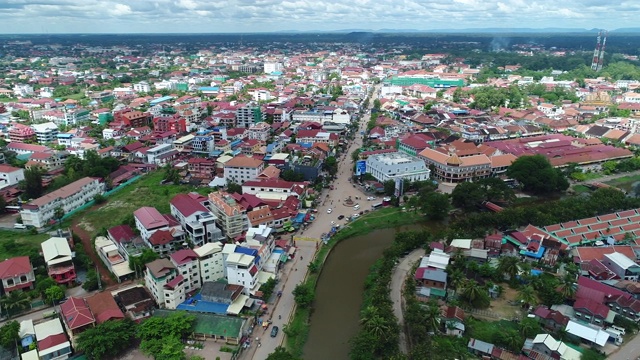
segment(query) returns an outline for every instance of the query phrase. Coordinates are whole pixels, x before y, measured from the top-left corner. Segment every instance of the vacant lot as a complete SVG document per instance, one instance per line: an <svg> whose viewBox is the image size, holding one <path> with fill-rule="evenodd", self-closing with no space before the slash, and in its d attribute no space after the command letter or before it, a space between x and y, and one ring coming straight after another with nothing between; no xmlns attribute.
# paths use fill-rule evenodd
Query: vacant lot
<svg viewBox="0 0 640 360"><path fill-rule="evenodd" d="M32 235L27 231L22 230L18 231L4 230L0 230L0 261L6 259L17 256L26 256L36 254L41 251L40 244L44 241L51 237L47 234L42 234Z"/></svg>
<svg viewBox="0 0 640 360"><path fill-rule="evenodd" d="M185 185L160 185L164 175L164 171L160 170L145 175L139 180L127 186L108 198L104 204L94 206L75 215L71 219L72 223L82 228L93 236L102 228L108 228L125 223L135 210L144 206L154 207L162 213L169 213L169 202L175 195L194 191L204 195L214 191L208 187L196 187Z"/></svg>

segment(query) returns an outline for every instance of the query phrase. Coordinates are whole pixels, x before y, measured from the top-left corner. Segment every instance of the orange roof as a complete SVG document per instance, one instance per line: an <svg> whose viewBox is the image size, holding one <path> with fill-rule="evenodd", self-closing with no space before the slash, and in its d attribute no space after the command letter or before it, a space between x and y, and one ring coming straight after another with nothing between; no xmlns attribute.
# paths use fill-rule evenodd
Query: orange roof
<svg viewBox="0 0 640 360"><path fill-rule="evenodd" d="M491 162L491 167L494 168L510 166L517 158L515 155L511 154L504 154L502 155L497 155L493 156L490 158Z"/></svg>
<svg viewBox="0 0 640 360"><path fill-rule="evenodd" d="M263 161L252 157L244 156L240 155L233 158L225 163L225 167L236 167L255 168L260 167L263 163Z"/></svg>

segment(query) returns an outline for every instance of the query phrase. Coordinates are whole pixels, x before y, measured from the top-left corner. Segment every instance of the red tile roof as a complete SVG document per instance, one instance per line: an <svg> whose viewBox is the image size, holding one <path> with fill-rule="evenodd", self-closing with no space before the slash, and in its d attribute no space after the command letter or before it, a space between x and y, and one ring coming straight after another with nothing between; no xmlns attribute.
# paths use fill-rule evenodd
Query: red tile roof
<svg viewBox="0 0 640 360"><path fill-rule="evenodd" d="M187 194L177 194L170 202L185 218L197 212L208 212L208 209L195 199Z"/></svg>
<svg viewBox="0 0 640 360"><path fill-rule="evenodd" d="M100 324L108 320L124 319L124 315L116 302L110 292L104 292L98 293L85 299L89 308L95 316L97 324Z"/></svg>
<svg viewBox="0 0 640 360"><path fill-rule="evenodd" d="M168 244L174 240L174 238L170 231L166 230L158 230L151 235L148 241L153 245L157 245L156 246Z"/></svg>
<svg viewBox="0 0 640 360"><path fill-rule="evenodd" d="M162 216L158 210L152 207L142 207L135 211L134 215L142 225L145 229L152 229L159 228L164 226L168 226L167 220Z"/></svg>
<svg viewBox="0 0 640 360"><path fill-rule="evenodd" d="M184 280L184 278L182 275L178 275L178 276L166 284L165 285L164 287L166 288L175 289L175 288L180 282Z"/></svg>
<svg viewBox="0 0 640 360"><path fill-rule="evenodd" d="M12 278L21 275L29 273L33 270L28 256L22 256L20 257L16 257L0 262L0 279Z"/></svg>
<svg viewBox="0 0 640 360"><path fill-rule="evenodd" d="M135 238L136 236L132 229L129 225L119 225L108 229L107 233L118 243L125 242L129 241Z"/></svg>
<svg viewBox="0 0 640 360"><path fill-rule="evenodd" d="M170 256L173 261L177 264L180 265L193 261L193 260L198 258L198 255L193 250L189 249L183 249L178 251L171 254Z"/></svg>
<svg viewBox="0 0 640 360"><path fill-rule="evenodd" d="M593 300L589 299L580 298L574 304L573 308L579 311L582 310L586 310L594 316L598 316L602 318L607 318L609 313L609 309L606 305L597 302Z"/></svg>
<svg viewBox="0 0 640 360"><path fill-rule="evenodd" d="M69 341L64 333L60 333L60 334L51 335L39 341L38 342L38 350L41 351L45 350L64 343Z"/></svg>
<svg viewBox="0 0 640 360"><path fill-rule="evenodd" d="M63 319L69 329L73 330L94 323L95 319L85 300L81 298L71 297L60 306Z"/></svg>

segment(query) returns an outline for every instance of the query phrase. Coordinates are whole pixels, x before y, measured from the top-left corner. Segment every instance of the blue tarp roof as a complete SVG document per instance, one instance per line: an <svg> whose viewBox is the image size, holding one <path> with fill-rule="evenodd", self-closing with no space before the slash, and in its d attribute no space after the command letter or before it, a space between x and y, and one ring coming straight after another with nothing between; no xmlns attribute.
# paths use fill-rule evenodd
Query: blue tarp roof
<svg viewBox="0 0 640 360"><path fill-rule="evenodd" d="M306 214L302 213L299 213L294 219L293 221L297 223L301 223L304 222L304 217L305 219Z"/></svg>
<svg viewBox="0 0 640 360"><path fill-rule="evenodd" d="M200 91L219 91L219 87L201 87L197 89Z"/></svg>
<svg viewBox="0 0 640 360"><path fill-rule="evenodd" d="M313 145L313 143L309 142L310 143L302 142L301 143L297 143L301 146L305 148L311 148Z"/></svg>
<svg viewBox="0 0 640 360"><path fill-rule="evenodd" d="M153 106L166 101L172 100L174 98L171 96L164 96L157 99L155 99L150 101L150 105Z"/></svg>
<svg viewBox="0 0 640 360"><path fill-rule="evenodd" d="M540 259L544 253L545 249L545 247L544 246L540 246L537 252L535 253L524 250L521 250L520 253L522 255L532 257L538 259Z"/></svg>
<svg viewBox="0 0 640 360"><path fill-rule="evenodd" d="M221 314L226 315L229 305L227 304L211 302L201 300L201 294L197 294L191 298L181 304L177 306L177 310L193 311L197 312L210 313Z"/></svg>

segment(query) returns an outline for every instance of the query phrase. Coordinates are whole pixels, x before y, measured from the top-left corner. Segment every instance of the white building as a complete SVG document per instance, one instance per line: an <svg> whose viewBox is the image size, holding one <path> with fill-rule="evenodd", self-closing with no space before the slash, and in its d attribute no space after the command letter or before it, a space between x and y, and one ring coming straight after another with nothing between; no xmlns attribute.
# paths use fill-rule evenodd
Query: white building
<svg viewBox="0 0 640 360"><path fill-rule="evenodd" d="M239 155L224 163L224 176L227 182L235 182L233 183L241 184L248 181L257 179L259 174L264 170L265 166L264 162L261 160L256 158Z"/></svg>
<svg viewBox="0 0 640 360"><path fill-rule="evenodd" d="M246 210L242 205L238 204L232 196L225 192L218 191L209 194L210 207L214 215L216 216L218 225L222 229L225 236L230 239L233 239L249 228L248 227L249 223Z"/></svg>
<svg viewBox="0 0 640 360"><path fill-rule="evenodd" d="M638 281L640 273L640 266L632 260L625 255L618 252L614 252L609 254L605 254L603 259L601 261L607 268L611 270L622 279L625 280Z"/></svg>
<svg viewBox="0 0 640 360"><path fill-rule="evenodd" d="M39 323L34 326L34 330L37 341L37 359L58 360L68 359L72 353L72 347L70 342L59 318L56 318L51 320Z"/></svg>
<svg viewBox="0 0 640 360"><path fill-rule="evenodd" d="M249 139L253 139L265 142L268 140L271 131L271 127L268 123L264 122L260 122L253 125L248 129L248 133Z"/></svg>
<svg viewBox="0 0 640 360"><path fill-rule="evenodd" d="M99 235L95 240L95 248L100 258L112 274L114 274L119 283L120 281L127 276L133 274L134 271L129 268L129 261L124 258L119 252L116 244L108 238Z"/></svg>
<svg viewBox="0 0 640 360"><path fill-rule="evenodd" d="M640 93L631 92L627 92L623 94L623 100L624 102L633 103L640 103Z"/></svg>
<svg viewBox="0 0 640 360"><path fill-rule="evenodd" d="M173 143L169 143L167 144L162 144L154 147L148 150L146 154L147 156L147 163L159 165L164 163L166 158L172 154L178 152L173 149Z"/></svg>
<svg viewBox="0 0 640 360"><path fill-rule="evenodd" d="M285 200L290 196L294 196L297 198L301 198L305 191L306 183L302 182L291 182L279 179L270 179L266 180L247 181L242 184L242 188L243 194L250 194L255 195L259 198L265 200Z"/></svg>
<svg viewBox="0 0 640 360"><path fill-rule="evenodd" d="M271 74L275 72L282 72L283 68L283 64L278 62L265 62L264 65L264 73L269 74Z"/></svg>
<svg viewBox="0 0 640 360"><path fill-rule="evenodd" d="M244 287L244 292L248 294L257 286L259 269L255 263L255 257L251 255L235 252L236 245L226 244L222 251L226 255L225 264L225 269L227 280L229 284L240 285Z"/></svg>
<svg viewBox="0 0 640 360"><path fill-rule="evenodd" d="M58 140L57 136L59 131L58 127L55 123L51 122L46 122L48 123L44 123L31 125L35 132L37 140L40 144L54 143Z"/></svg>
<svg viewBox="0 0 640 360"><path fill-rule="evenodd" d="M200 199L201 195L193 194L177 194L170 202L170 209L171 213L181 225L194 246L201 246L206 243L210 242L223 240L222 231L216 225L217 217L202 204L208 202L208 198L204 197Z"/></svg>
<svg viewBox="0 0 640 360"><path fill-rule="evenodd" d="M150 291L157 303L161 308L174 309L186 299L185 288L185 280L183 276L179 274L176 268L171 261L165 258L161 258L146 264L145 279L145 285Z"/></svg>
<svg viewBox="0 0 640 360"><path fill-rule="evenodd" d="M124 132L122 130L106 128L102 132L103 139L107 140L112 139L118 139L123 136Z"/></svg>
<svg viewBox="0 0 640 360"><path fill-rule="evenodd" d="M34 90L32 86L24 84L16 84L14 87L13 91L15 96L18 97L25 97L30 96L34 94Z"/></svg>
<svg viewBox="0 0 640 360"><path fill-rule="evenodd" d="M146 81L142 81L133 85L133 90L136 92L143 92L147 93L151 91L151 87Z"/></svg>
<svg viewBox="0 0 640 360"><path fill-rule="evenodd" d="M410 181L424 181L429 179L430 175L430 171L422 160L404 153L397 152L395 153L388 153L369 156L366 161L366 172L375 177L378 181L383 182L400 178Z"/></svg>
<svg viewBox="0 0 640 360"><path fill-rule="evenodd" d="M13 167L8 165L0 164L0 189L13 185L17 185L20 181L24 180L24 169L20 168Z"/></svg>
<svg viewBox="0 0 640 360"><path fill-rule="evenodd" d="M222 251L224 245L220 242L216 242L214 243L207 243L199 247L194 248L193 251L197 254L200 268L200 274L202 282L215 281L225 277L225 270L224 257Z"/></svg>
<svg viewBox="0 0 640 360"><path fill-rule="evenodd" d="M46 225L48 221L53 219L56 208L61 207L65 215L90 201L96 196L104 192L106 185L97 178L85 177L61 188L23 205L23 209L20 213L23 224L40 228Z"/></svg>
<svg viewBox="0 0 640 360"><path fill-rule="evenodd" d="M235 114L236 116L236 127L243 128L248 128L252 125L259 122L264 122L266 119L266 114L261 111L260 107L252 104L248 104L237 109Z"/></svg>
<svg viewBox="0 0 640 360"><path fill-rule="evenodd" d="M142 207L133 212L136 227L140 233L141 237L146 241L158 230L169 230L169 223L158 210L152 207Z"/></svg>
<svg viewBox="0 0 640 360"><path fill-rule="evenodd" d="M199 262L198 255L194 250L188 249L181 249L171 254L170 259L172 263L176 268L178 272L184 279L184 289L187 294L202 287L202 283Z"/></svg>

